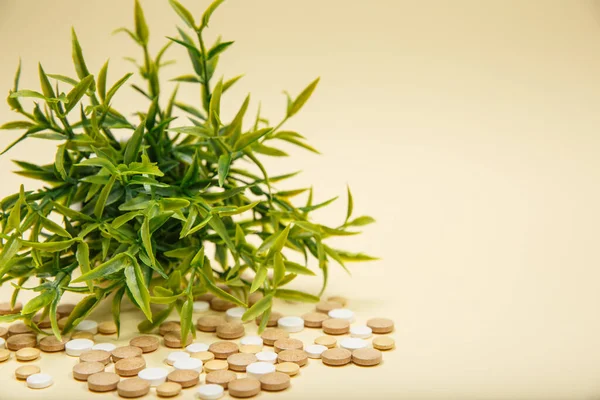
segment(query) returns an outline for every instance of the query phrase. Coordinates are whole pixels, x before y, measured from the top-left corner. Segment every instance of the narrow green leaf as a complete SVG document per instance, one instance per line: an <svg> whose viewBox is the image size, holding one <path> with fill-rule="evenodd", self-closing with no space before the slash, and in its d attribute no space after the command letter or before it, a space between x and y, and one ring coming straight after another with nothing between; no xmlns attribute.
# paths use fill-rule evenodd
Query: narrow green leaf
<svg viewBox="0 0 600 400"><path fill-rule="evenodd" d="M137 326L139 331L143 333L150 333L166 320L169 316L175 306L171 306L153 315L153 318L152 322L147 320L142 322Z"/></svg>
<svg viewBox="0 0 600 400"><path fill-rule="evenodd" d="M287 116L290 117L296 114L308 100L314 91L320 79L321 78L317 78L306 87L298 96L292 103L290 107L287 112Z"/></svg>
<svg viewBox="0 0 600 400"><path fill-rule="evenodd" d="M268 256L267 258L269 259L275 255L273 254L279 253L281 252L287 241L289 232L291 228L292 224L293 223L289 223L285 228L277 237L274 242L272 246L270 247Z"/></svg>
<svg viewBox="0 0 600 400"><path fill-rule="evenodd" d="M260 266L256 272L256 274L254 278L251 286L250 293L253 293L260 288L261 288L265 281L267 276L267 270L264 266Z"/></svg>
<svg viewBox="0 0 600 400"><path fill-rule="evenodd" d="M276 288L284 277L286 272L283 257L280 252L279 252L275 254L274 259L274 266L273 283Z"/></svg>
<svg viewBox="0 0 600 400"><path fill-rule="evenodd" d="M256 318L267 310L271 307L272 303L273 294L269 293L257 302L242 315L242 321L245 322L252 320Z"/></svg>
<svg viewBox="0 0 600 400"><path fill-rule="evenodd" d="M270 318L271 312L271 307L269 307L262 315L260 324L258 330L258 334L261 334L265 329Z"/></svg>
<svg viewBox="0 0 600 400"><path fill-rule="evenodd" d="M38 311L50 303L54 299L55 293L54 291L44 291L39 295L33 298L24 305L21 314L23 315L32 314Z"/></svg>
<svg viewBox="0 0 600 400"><path fill-rule="evenodd" d="M72 56L77 75L78 75L79 79L83 79L90 74L85 63L81 47L74 29L72 29Z"/></svg>
<svg viewBox="0 0 600 400"><path fill-rule="evenodd" d="M244 116L247 110L249 103L250 99L250 95L247 95L240 109L232 121L225 129L222 136L229 137L235 134L235 132L241 129Z"/></svg>
<svg viewBox="0 0 600 400"><path fill-rule="evenodd" d="M114 175L119 173L118 169L108 160L104 158L100 157L94 157L87 159L83 160L77 164L74 165L79 166L90 166L99 167L107 169L110 173Z"/></svg>
<svg viewBox="0 0 600 400"><path fill-rule="evenodd" d="M141 233L142 241L147 254L150 258L151 264L155 266L156 260L155 262L154 252L151 239L150 230L150 220L148 216L145 216L143 224L142 222Z"/></svg>
<svg viewBox="0 0 600 400"><path fill-rule="evenodd" d="M144 15L143 10L140 5L138 0L136 0L134 9L135 29L137 37L143 45L148 45L149 32L148 27L146 23Z"/></svg>
<svg viewBox="0 0 600 400"><path fill-rule="evenodd" d="M234 146L234 151L240 151L257 141L272 131L272 128L264 128L253 132L249 132L242 135L240 137Z"/></svg>
<svg viewBox="0 0 600 400"><path fill-rule="evenodd" d="M291 301L298 301L302 302L315 303L319 302L320 298L316 296L303 292L295 290L283 289L277 289L275 293L275 297Z"/></svg>
<svg viewBox="0 0 600 400"><path fill-rule="evenodd" d="M10 94L10 98L17 98L21 97L38 98L44 100L48 100L47 97L40 93L35 91L29 90L21 90L19 91L15 91Z"/></svg>
<svg viewBox="0 0 600 400"><path fill-rule="evenodd" d="M9 130L24 129L28 129L34 126L36 126L32 123L27 121L13 121L4 124L0 126L0 130Z"/></svg>
<svg viewBox="0 0 600 400"><path fill-rule="evenodd" d="M209 116L215 135L217 135L219 130L220 125L219 121L220 117L220 102L222 91L222 87L223 83L221 79L215 87L212 94L210 99L209 112Z"/></svg>
<svg viewBox="0 0 600 400"><path fill-rule="evenodd" d="M150 307L150 296L139 265L136 262L135 266L130 264L126 266L124 272L127 286L136 302L148 320L152 322L152 315Z"/></svg>
<svg viewBox="0 0 600 400"><path fill-rule="evenodd" d="M72 110L86 93L86 92L94 82L94 78L92 75L88 75L88 76L82 79L67 95L67 99L68 101L65 107L66 112L64 113L66 114Z"/></svg>
<svg viewBox="0 0 600 400"><path fill-rule="evenodd" d="M101 218L108 198L113 186L116 179L116 175L113 175L109 181L104 187L98 196L96 204L94 208L94 213L96 217Z"/></svg>
<svg viewBox="0 0 600 400"><path fill-rule="evenodd" d="M199 28L199 30L201 30L208 26L211 17L213 13L224 1L225 0L214 0L202 15L201 24Z"/></svg>
<svg viewBox="0 0 600 400"><path fill-rule="evenodd" d="M218 165L218 174L219 186L222 187L229 172L229 170L231 162L231 154L229 153L224 153L226 154L222 154L219 158Z"/></svg>
<svg viewBox="0 0 600 400"><path fill-rule="evenodd" d="M232 252L232 254L236 252L235 246L231 239L223 222L218 216L214 215L208 222L211 227L224 241Z"/></svg>
<svg viewBox="0 0 600 400"><path fill-rule="evenodd" d="M203 228L212 220L214 214L210 214L201 221L184 235L184 237L187 236L192 235L198 231Z"/></svg>
<svg viewBox="0 0 600 400"><path fill-rule="evenodd" d="M351 191L349 186L347 186L347 213L345 221L345 223L347 223L351 216L353 211L353 199Z"/></svg>
<svg viewBox="0 0 600 400"><path fill-rule="evenodd" d="M105 102L106 92L106 87L107 73L109 64L109 60L107 60L101 69L98 75L98 79L97 86L100 99L103 103Z"/></svg>
<svg viewBox="0 0 600 400"><path fill-rule="evenodd" d="M235 77L228 80L224 82L223 87L223 93L224 93L240 79L245 75L239 75Z"/></svg>
<svg viewBox="0 0 600 400"><path fill-rule="evenodd" d="M90 281L106 277L119 271L132 264L130 256L125 253L120 253L115 256L109 260L77 278L71 282L76 283Z"/></svg>
<svg viewBox="0 0 600 400"><path fill-rule="evenodd" d="M219 43L217 44L208 51L207 58L209 60L218 55L224 51L235 42L231 41L228 41L230 42L225 42Z"/></svg>
<svg viewBox="0 0 600 400"><path fill-rule="evenodd" d="M55 166L56 168L63 180L67 180L67 174L64 163L66 147L66 143L63 144L59 146L58 145L57 151L55 157Z"/></svg>
<svg viewBox="0 0 600 400"><path fill-rule="evenodd" d="M75 243L81 240L77 238L64 241L48 242L21 241L21 244L25 247L29 247L46 252L57 252L68 249L70 247Z"/></svg>
<svg viewBox="0 0 600 400"><path fill-rule="evenodd" d="M113 220L112 224L111 224L113 228L117 229L134 218L138 216L143 215L143 211L132 211L125 214L121 215Z"/></svg>
<svg viewBox="0 0 600 400"><path fill-rule="evenodd" d="M109 105L112 99L118 90L133 74L134 73L129 73L124 76L111 87L106 95L106 98L104 102L105 105Z"/></svg>
<svg viewBox="0 0 600 400"><path fill-rule="evenodd" d="M181 343L186 343L187 339L193 328L192 322L193 312L193 298L189 297L184 303L181 309L180 314L181 338Z"/></svg>
<svg viewBox="0 0 600 400"><path fill-rule="evenodd" d="M41 63L38 66L39 77L43 95L47 98L56 98L56 95L48 78L44 71L42 66Z"/></svg>
<svg viewBox="0 0 600 400"><path fill-rule="evenodd" d="M218 211L218 215L222 217L225 216L230 216L237 215L250 210L252 209L259 204L260 204L260 200L255 202L251 203L241 207L233 207L235 208L230 210L224 211ZM214 212L215 208L213 208Z"/></svg>
<svg viewBox="0 0 600 400"><path fill-rule="evenodd" d="M284 262L287 272L295 274L314 276L316 275L314 272L307 268L299 264L286 260Z"/></svg>
<svg viewBox="0 0 600 400"><path fill-rule="evenodd" d="M172 7L179 16L190 28L195 29L195 22L193 17L191 13L180 3L176 0L169 0L169 2Z"/></svg>
<svg viewBox="0 0 600 400"><path fill-rule="evenodd" d="M65 229L61 226L59 225L55 222L45 217L41 216L40 215L40 220L43 227L49 231L58 235L62 237L68 238L72 238L71 234Z"/></svg>
<svg viewBox="0 0 600 400"><path fill-rule="evenodd" d="M344 226L364 226L375 222L375 219L369 216L361 216L356 218L351 221L345 223Z"/></svg>
<svg viewBox="0 0 600 400"><path fill-rule="evenodd" d="M128 141L125 149L124 158L123 162L128 165L133 162L137 160L141 147L144 136L145 123L140 123L134 132L132 136Z"/></svg>
<svg viewBox="0 0 600 400"><path fill-rule="evenodd" d="M23 204L23 201L21 197L19 197L13 206L9 214L6 225L5 229L5 233L10 233L14 228L18 230L21 223L21 208ZM23 190L23 185L21 185L21 190Z"/></svg>
<svg viewBox="0 0 600 400"><path fill-rule="evenodd" d="M79 264L82 275L87 275L90 271L89 248L86 242L82 241L77 245L76 258ZM86 281L89 290L93 292L93 284L91 279Z"/></svg>

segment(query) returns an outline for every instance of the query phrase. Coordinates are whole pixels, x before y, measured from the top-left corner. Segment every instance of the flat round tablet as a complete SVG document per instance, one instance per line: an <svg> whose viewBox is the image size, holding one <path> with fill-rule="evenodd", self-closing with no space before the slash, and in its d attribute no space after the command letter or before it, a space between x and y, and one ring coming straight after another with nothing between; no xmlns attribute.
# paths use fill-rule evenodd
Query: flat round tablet
<svg viewBox="0 0 600 400"><path fill-rule="evenodd" d="M247 378L239 379L232 381L229 385L229 394L233 397L242 398L246 398L254 396L258 394L261 389L261 385L259 380L254 378L249 377Z"/></svg>
<svg viewBox="0 0 600 400"><path fill-rule="evenodd" d="M74 357L78 357L84 352L89 350L93 347L94 343L92 340L86 339L74 339L65 343L65 350L67 355Z"/></svg>
<svg viewBox="0 0 600 400"><path fill-rule="evenodd" d="M308 361L308 357L307 353L303 350L285 350L278 353L278 362L293 362L297 364L301 367L306 365Z"/></svg>
<svg viewBox="0 0 600 400"><path fill-rule="evenodd" d="M283 329L288 332L293 333L302 331L304 328L304 321L302 318L294 316L286 316L288 317L283 317L278 320L278 328Z"/></svg>
<svg viewBox="0 0 600 400"><path fill-rule="evenodd" d="M368 342L363 339L349 337L351 338L345 338L340 341L340 347L351 351L367 347L368 346Z"/></svg>
<svg viewBox="0 0 600 400"><path fill-rule="evenodd" d="M53 379L50 375L41 373L35 373L37 374L30 375L27 379L27 387L34 389L40 389L50 387L53 383Z"/></svg>
<svg viewBox="0 0 600 400"><path fill-rule="evenodd" d="M0 362L2 362L7 361L10 357L11 353L9 350L5 349L0 349Z"/></svg>
<svg viewBox="0 0 600 400"><path fill-rule="evenodd" d="M54 336L46 336L39 341L39 347L41 351L48 352L56 352L65 350L65 345L68 339L62 338L59 340Z"/></svg>
<svg viewBox="0 0 600 400"><path fill-rule="evenodd" d="M180 384L172 382L166 382L161 384L156 387L156 392L158 396L163 397L172 397L176 396L181 392L182 388Z"/></svg>
<svg viewBox="0 0 600 400"><path fill-rule="evenodd" d="M6 339L8 336L8 328L4 327L0 327L0 338Z"/></svg>
<svg viewBox="0 0 600 400"><path fill-rule="evenodd" d="M283 329L277 328L268 328L263 331L261 337L265 345L273 346L275 341L281 339L289 338L289 333Z"/></svg>
<svg viewBox="0 0 600 400"><path fill-rule="evenodd" d="M198 397L202 400L217 400L222 397L224 393L224 389L221 385L213 384L206 384L199 387L196 393Z"/></svg>
<svg viewBox="0 0 600 400"><path fill-rule="evenodd" d="M240 340L240 344L243 345L258 345L262 346L263 344L263 340L260 336L256 335L249 335L242 337Z"/></svg>
<svg viewBox="0 0 600 400"><path fill-rule="evenodd" d="M15 375L18 380L25 380L30 376L34 374L40 373L40 369L38 366L32 365L26 365L20 367L15 370Z"/></svg>
<svg viewBox="0 0 600 400"><path fill-rule="evenodd" d="M210 307L210 303L207 301L194 301L193 304L193 312L195 312L195 313L208 311Z"/></svg>
<svg viewBox="0 0 600 400"><path fill-rule="evenodd" d="M248 305L251 307L264 297L263 293L257 291L252 293L248 296Z"/></svg>
<svg viewBox="0 0 600 400"><path fill-rule="evenodd" d="M102 350L95 350L91 349L82 353L80 356L80 362L99 362L105 365L109 363L111 359L111 355L108 351Z"/></svg>
<svg viewBox="0 0 600 400"><path fill-rule="evenodd" d="M370 348L363 348L352 351L352 359L353 363L362 366L371 366L378 365L382 360L382 355L380 351L376 349Z"/></svg>
<svg viewBox="0 0 600 400"><path fill-rule="evenodd" d="M334 348L327 350L321 354L321 359L325 365L334 366L341 366L350 363L352 358L352 354L349 350L341 348Z"/></svg>
<svg viewBox="0 0 600 400"><path fill-rule="evenodd" d="M208 351L209 346L207 344L201 343L193 343L189 345L187 345L185 350L189 353L191 354Z"/></svg>
<svg viewBox="0 0 600 400"><path fill-rule="evenodd" d="M260 377L259 380L261 384L261 389L269 391L279 391L287 389L290 385L290 378L287 374L279 372L273 372Z"/></svg>
<svg viewBox="0 0 600 400"><path fill-rule="evenodd" d="M263 347L262 345L246 345L242 344L239 348L240 353L256 354L262 351Z"/></svg>
<svg viewBox="0 0 600 400"><path fill-rule="evenodd" d="M243 307L235 307L228 309L226 312L226 317L227 321L232 322L237 322L241 323L243 314L247 311L247 309Z"/></svg>
<svg viewBox="0 0 600 400"><path fill-rule="evenodd" d="M178 370L193 370L199 372L201 372L203 367L203 363L201 360L194 358L187 358L189 359L184 359L176 361L173 365L174 368Z"/></svg>
<svg viewBox="0 0 600 400"><path fill-rule="evenodd" d="M327 314L318 312L311 312L302 315L302 319L304 320L304 326L310 328L319 328L322 326L322 322L330 318Z"/></svg>
<svg viewBox="0 0 600 400"><path fill-rule="evenodd" d="M291 376L298 375L296 374L300 371L300 367L298 364L290 362L285 362L281 363L275 364L276 370L277 372L281 372Z"/></svg>
<svg viewBox="0 0 600 400"><path fill-rule="evenodd" d="M142 370L146 367L146 361L141 357L134 357L132 358L128 358L122 359L118 361L114 364L115 372L119 375L124 377L135 376Z"/></svg>
<svg viewBox="0 0 600 400"><path fill-rule="evenodd" d="M266 326L269 327L276 327L277 325L277 321L284 316L281 313L277 312L271 312L270 316L269 314L269 319ZM256 325L260 325L262 320L262 315L258 316L255 320Z"/></svg>
<svg viewBox="0 0 600 400"><path fill-rule="evenodd" d="M186 339L186 343L182 345L181 338L181 334L178 332L172 332L165 334L163 338L165 346L171 348L181 348L191 344L192 340L192 339L191 335L188 335Z"/></svg>
<svg viewBox="0 0 600 400"><path fill-rule="evenodd" d="M277 360L277 353L269 351L262 351L258 353L256 353L257 360L261 362L266 362L268 363L275 364Z"/></svg>
<svg viewBox="0 0 600 400"><path fill-rule="evenodd" d="M207 362L204 366L204 370L208 373L221 370L227 370L228 368L228 363L224 360L212 360Z"/></svg>
<svg viewBox="0 0 600 400"><path fill-rule="evenodd" d="M30 347L35 347L37 344L37 340L35 335L31 334L19 334L10 336L6 340L6 346L8 350L16 351L23 348Z"/></svg>
<svg viewBox="0 0 600 400"><path fill-rule="evenodd" d="M64 329L65 326L69 319L69 317L63 317L59 319L58 318L57 324L58 322L58 326L61 330Z"/></svg>
<svg viewBox="0 0 600 400"><path fill-rule="evenodd" d="M17 322L10 325L8 329L8 334L9 336L28 333L33 333L33 329L21 322Z"/></svg>
<svg viewBox="0 0 600 400"><path fill-rule="evenodd" d="M205 332L215 332L218 326L223 324L227 322L222 316L212 315L201 316L197 321L196 326L198 330Z"/></svg>
<svg viewBox="0 0 600 400"><path fill-rule="evenodd" d="M163 336L171 332L180 333L181 331L181 326L179 321L167 321L162 323L159 327L159 334Z"/></svg>
<svg viewBox="0 0 600 400"><path fill-rule="evenodd" d="M98 324L98 332L101 334L105 335L109 335L116 334L117 332L117 327L114 321L103 321Z"/></svg>
<svg viewBox="0 0 600 400"><path fill-rule="evenodd" d="M214 354L208 351L203 351L201 352L191 353L191 357L199 359L205 363L215 359L215 358Z"/></svg>
<svg viewBox="0 0 600 400"><path fill-rule="evenodd" d="M135 398L143 396L149 393L150 389L150 383L140 378L137 377L133 378L122 380L117 384L117 389L119 396L127 398Z"/></svg>
<svg viewBox="0 0 600 400"><path fill-rule="evenodd" d="M266 362L259 362L261 361L249 364L246 368L246 372L249 377L253 377L257 379L261 376L273 372L275 372L275 368L274 364Z"/></svg>
<svg viewBox="0 0 600 400"><path fill-rule="evenodd" d="M73 367L72 372L75 379L83 381L87 381L88 377L94 374L104 371L105 367L104 363L96 362L80 362Z"/></svg>
<svg viewBox="0 0 600 400"><path fill-rule="evenodd" d="M236 322L227 322L227 323L219 325L216 330L217 337L228 340L239 338L244 335L245 331L243 324Z"/></svg>
<svg viewBox="0 0 600 400"><path fill-rule="evenodd" d="M76 305L71 303L62 303L57 306L57 314L58 314L62 317L69 316L72 312L74 309Z"/></svg>
<svg viewBox="0 0 600 400"><path fill-rule="evenodd" d="M200 373L194 370L174 370L168 374L167 379L168 381L173 382L180 384L184 388L193 387L199 383L199 379Z"/></svg>
<svg viewBox="0 0 600 400"><path fill-rule="evenodd" d="M394 339L391 338L386 336L379 336L381 337L377 337L372 340L372 344L374 348L381 351L385 351L393 349L395 347L395 343Z"/></svg>
<svg viewBox="0 0 600 400"><path fill-rule="evenodd" d="M317 344L313 344L305 347L305 352L307 353L308 357L317 359L321 358L321 354L329 348L325 346Z"/></svg>
<svg viewBox="0 0 600 400"><path fill-rule="evenodd" d="M146 335L142 335L144 336L139 336L134 338L130 340L129 345L132 346L139 347L143 353L147 353L152 352L158 349L159 344L159 340L157 337Z"/></svg>
<svg viewBox="0 0 600 400"><path fill-rule="evenodd" d="M391 333L394 329L394 324L392 320L387 318L372 318L367 321L367 326L371 328L373 333L380 334Z"/></svg>
<svg viewBox="0 0 600 400"><path fill-rule="evenodd" d="M16 302L14 306L15 307L11 307L10 302L2 302L4 303L0 303L0 315L5 315L16 314L20 312L21 312L22 308L23 307L21 302Z"/></svg>
<svg viewBox="0 0 600 400"><path fill-rule="evenodd" d="M337 343L337 341L334 337L328 336L319 336L321 337L317 337L314 341L315 344L322 345L326 346L328 348L332 348L336 347Z"/></svg>
<svg viewBox="0 0 600 400"><path fill-rule="evenodd" d="M143 351L139 348L134 346L122 346L114 349L111 353L113 362L116 362L123 359L138 357L142 356Z"/></svg>
<svg viewBox="0 0 600 400"><path fill-rule="evenodd" d="M76 331L71 334L70 339L86 339L91 340L93 341L95 337L93 336L95 335L90 332L84 331Z"/></svg>
<svg viewBox="0 0 600 400"><path fill-rule="evenodd" d="M111 391L117 389L117 386L120 381L120 377L116 374L111 372L99 372L88 377L87 381L88 385L88 390L96 392L106 392Z"/></svg>
<svg viewBox="0 0 600 400"><path fill-rule="evenodd" d="M15 354L17 361L23 361L21 362L32 361L38 359L40 356L40 350L36 348L28 347L20 349L15 353Z"/></svg>
<svg viewBox="0 0 600 400"><path fill-rule="evenodd" d="M323 313L327 313L332 310L335 309L341 308L344 306L340 303L335 301L323 301L316 304L316 311Z"/></svg>
<svg viewBox="0 0 600 400"><path fill-rule="evenodd" d="M274 342L274 349L276 353L278 353L285 350L302 350L304 346L302 341L292 338L288 338L286 339L280 339Z"/></svg>
<svg viewBox="0 0 600 400"><path fill-rule="evenodd" d="M213 353L217 359L227 359L230 355L238 352L239 348L237 344L232 342L222 341L212 343L209 347L209 351Z"/></svg>
<svg viewBox="0 0 600 400"><path fill-rule="evenodd" d="M345 297L339 296L331 296L327 298L328 303L329 302L336 302L342 305L341 306L341 307L345 307L347 304L347 300Z"/></svg>
<svg viewBox="0 0 600 400"><path fill-rule="evenodd" d="M230 382L237 379L236 373L228 370L220 370L211 372L206 375L205 380L207 384L216 384L220 385L225 389L227 389Z"/></svg>
<svg viewBox="0 0 600 400"><path fill-rule="evenodd" d="M330 318L339 319L345 320L349 322L353 322L355 318L354 313L354 312L348 309L340 308L336 309L334 309L328 312L328 315Z"/></svg>
<svg viewBox="0 0 600 400"><path fill-rule="evenodd" d="M98 324L96 321L90 320L83 320L74 328L76 332L77 331L90 332L88 333L94 334L98 333Z"/></svg>
<svg viewBox="0 0 600 400"><path fill-rule="evenodd" d="M250 364L258 361L257 357L253 354L243 353L236 353L231 355L226 359L229 365L229 369L233 371L242 372L246 372L246 367Z"/></svg>
<svg viewBox="0 0 600 400"><path fill-rule="evenodd" d="M190 353L183 351L173 351L175 352L170 352L167 356L166 360L167 364L172 365L176 362L176 361L190 358Z"/></svg>
<svg viewBox="0 0 600 400"><path fill-rule="evenodd" d="M370 338L372 335L372 329L367 326L359 325L357 326L352 326L350 329L350 334L352 337L366 339L366 338Z"/></svg>
<svg viewBox="0 0 600 400"><path fill-rule="evenodd" d="M42 315L43 314L39 313L32 318L32 322L36 324L39 328L43 329L50 328L51 326L51 322L48 316L46 316L43 320L41 319Z"/></svg>
<svg viewBox="0 0 600 400"><path fill-rule="evenodd" d="M95 344L92 348L92 350L102 350L106 351L110 353L117 348L117 346L111 343L97 343L99 344Z"/></svg>
<svg viewBox="0 0 600 400"><path fill-rule="evenodd" d="M323 332L332 335L339 335L349 333L350 325L349 321L342 319L329 319L322 322L322 326Z"/></svg>
<svg viewBox="0 0 600 400"><path fill-rule="evenodd" d="M145 368L138 372L138 377L145 380L149 382L151 386L156 386L160 385L165 382L169 373L168 369L162 368Z"/></svg>
<svg viewBox="0 0 600 400"><path fill-rule="evenodd" d="M218 311L225 311L236 306L235 304L226 300L222 299L218 297L214 297L210 302L210 306L213 310Z"/></svg>

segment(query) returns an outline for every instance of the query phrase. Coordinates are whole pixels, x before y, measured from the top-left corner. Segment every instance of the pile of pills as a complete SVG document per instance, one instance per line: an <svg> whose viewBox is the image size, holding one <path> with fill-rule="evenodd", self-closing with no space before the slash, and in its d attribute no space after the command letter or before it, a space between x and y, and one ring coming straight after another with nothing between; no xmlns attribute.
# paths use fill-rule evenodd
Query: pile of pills
<svg viewBox="0 0 600 400"><path fill-rule="evenodd" d="M382 335L393 332L394 322L386 318L371 318L364 324L353 325L356 319L354 312L348 308L346 298L335 296L317 304L315 310L298 317L273 312L262 335L248 335L242 317L246 310L222 299L205 294L196 298L193 307L195 313L204 313L196 320L196 327L199 331L212 333L216 339L210 343L192 342L191 334L186 343L181 343L181 327L178 321L166 321L157 328L160 335L139 335L130 340L128 345L118 347L111 343L96 343L96 335L116 335L117 329L113 321L82 320L76 327L70 338L43 337L38 343L37 334L28 326L19 322L0 328L0 362L8 361L12 356L22 365L15 369L15 379L25 381L30 389L43 389L54 384L50 371L43 371L35 363L45 353L63 352L77 361L72 368L71 378L86 383L91 392L116 392L121 398L134 398L143 396L153 391L160 397L174 397L186 389L195 388L197 397L204 400L220 399L227 390L231 397L245 398L254 396L263 391L279 392L290 388L292 378L298 374L301 368L317 360L327 366L340 366L352 363L366 368L382 363L382 351L392 350L395 345L391 337ZM292 336L306 328L323 331L312 343L305 343ZM63 325L75 306L62 303L58 308L59 323ZM157 351L165 351L164 363L147 363L143 355ZM4 302L0 307L0 316L18 312L23 305L17 304L12 308ZM261 298L256 292L249 300L250 306ZM258 326L262 320L259 316L255 321ZM39 327L45 322L38 317ZM218 312L210 314L209 309Z"/></svg>

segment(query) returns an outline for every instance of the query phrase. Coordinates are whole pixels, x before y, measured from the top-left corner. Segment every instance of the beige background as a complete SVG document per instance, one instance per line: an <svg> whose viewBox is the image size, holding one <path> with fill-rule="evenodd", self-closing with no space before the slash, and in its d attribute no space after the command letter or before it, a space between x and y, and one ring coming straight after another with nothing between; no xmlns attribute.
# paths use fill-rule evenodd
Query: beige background
<svg viewBox="0 0 600 400"><path fill-rule="evenodd" d="M221 75L247 74L225 100L226 115L231 115L249 90L275 122L284 113L283 88L296 93L317 75L323 79L312 101L288 126L306 135L325 155L319 156L292 149L293 158L268 163L283 172L303 169L296 186L314 185L318 200L344 194L346 182L353 187L357 212L371 214L379 221L362 235L345 241L349 247L381 256L383 261L353 266L353 279L336 270L328 292L349 296L361 322L373 315L390 316L396 320L398 349L385 355L385 365L374 369L327 369L312 361L284 398L369 398L442 399L600 399L600 277L598 239L600 232L600 164L597 156L600 143L600 2L594 1L454 1L230 0L216 14L210 29L237 43L221 58ZM120 57L140 53L125 36L110 36L111 29L132 23L132 8L128 1L0 1L0 93L8 92L19 55L24 60L23 87L37 88L36 63L40 59L48 72L75 75L70 61L69 26L76 26L90 69L97 72L106 58L111 57L111 81L130 68ZM21 180L11 173L10 159L52 160L55 143L30 141L0 159L2 196L16 191ZM152 49L157 49L166 35L173 35L176 18L164 1L142 1L151 29ZM15 363L0 364L0 399L35 396L10 377ZM82 398L81 385L66 379L70 365L59 374L64 382L43 393L49 398ZM180 63L165 70L167 78L192 70L179 48L168 53ZM134 104L147 104L131 90L117 95L117 105L132 111ZM343 195L337 205L318 215L326 222L336 223L344 217ZM186 2L198 17L207 1ZM3 146L13 140L17 133L4 131L0 137ZM196 101L197 93L190 89L181 92L188 103ZM2 122L12 118L5 106L0 112ZM317 282L300 282L305 289L316 290ZM297 314L307 307L286 309ZM36 183L24 181L29 189Z"/></svg>

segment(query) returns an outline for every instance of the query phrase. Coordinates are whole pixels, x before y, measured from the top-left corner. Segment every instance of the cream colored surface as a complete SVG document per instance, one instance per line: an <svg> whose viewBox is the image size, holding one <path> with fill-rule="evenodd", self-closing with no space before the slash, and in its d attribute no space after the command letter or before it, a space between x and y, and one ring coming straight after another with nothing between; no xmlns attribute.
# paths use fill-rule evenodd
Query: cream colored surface
<svg viewBox="0 0 600 400"><path fill-rule="evenodd" d="M344 194L346 181L353 187L357 213L370 213L379 221L362 235L344 240L347 246L381 256L383 261L352 266L352 278L336 270L328 293L348 296L360 321L375 315L395 318L397 350L384 355L384 365L373 369L350 367L326 370L312 359L285 394L260 394L260 398L306 399L311 398L350 399L369 398L373 389L381 399L588 399L600 397L600 289L598 238L600 234L600 133L600 3L596 1L454 1L230 0L216 13L210 29L237 43L222 58L221 75L247 74L225 101L225 115L231 115L249 90L275 122L284 112L283 88L296 93L318 74L323 78L313 98L289 127L302 133L325 154L319 157L292 148L293 158L268 162L282 172L303 169L296 186L314 185L318 200ZM112 28L131 24L132 7L128 1L1 1L0 6L0 93L8 92L19 55L24 59L23 87L36 88L36 61L41 60L48 72L74 75L70 60L69 26L76 26L90 70L98 72L106 57L111 57L110 81L118 78L130 68L120 57L140 53L125 36L109 36ZM41 392L30 391L12 377L16 361L0 364L0 399L25 398L82 399L85 385L69 379L73 359L44 355L39 364L56 377L55 386ZM53 160L54 142L28 142L0 159L2 174L1 196L15 192L22 181L31 189L35 184L12 175L10 159ZM152 47L157 50L165 35L174 35L176 18L163 1L142 1L151 27ZM191 71L182 50L169 52L180 64L165 70L168 77ZM132 91L119 93L116 105L132 111L133 105L146 103ZM318 216L334 224L344 217L344 199ZM180 92L186 102L195 102L198 94L189 88ZM197 17L207 1L187 1ZM16 138L15 132L1 132L0 145ZM309 306L281 307L285 312L300 314ZM303 281L299 285L316 292L318 282ZM0 112L2 122L12 118L5 106ZM126 318L126 340L134 324ZM307 338L319 335L310 331L297 336Z"/></svg>

